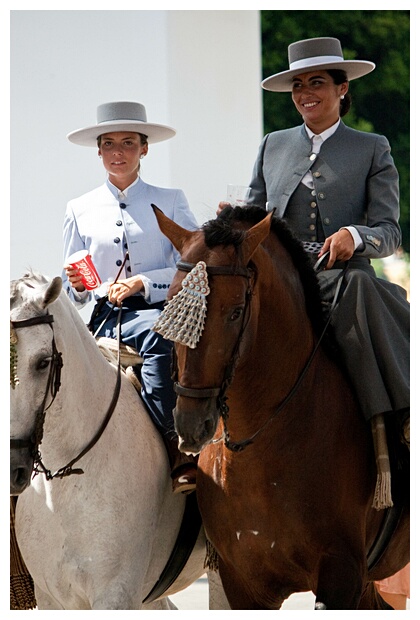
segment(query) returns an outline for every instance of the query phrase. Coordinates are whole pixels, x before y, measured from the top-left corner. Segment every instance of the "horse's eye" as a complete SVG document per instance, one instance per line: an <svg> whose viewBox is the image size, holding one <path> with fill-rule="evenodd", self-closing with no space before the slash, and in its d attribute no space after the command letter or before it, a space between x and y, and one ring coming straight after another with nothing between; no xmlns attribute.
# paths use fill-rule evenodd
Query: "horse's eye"
<svg viewBox="0 0 420 620"><path fill-rule="evenodd" d="M230 316L229 320L232 322L236 321L241 317L243 310L242 308L235 308Z"/></svg>
<svg viewBox="0 0 420 620"><path fill-rule="evenodd" d="M44 369L48 368L51 362L51 357L46 357L39 360L36 366L36 369L39 371L46 370Z"/></svg>

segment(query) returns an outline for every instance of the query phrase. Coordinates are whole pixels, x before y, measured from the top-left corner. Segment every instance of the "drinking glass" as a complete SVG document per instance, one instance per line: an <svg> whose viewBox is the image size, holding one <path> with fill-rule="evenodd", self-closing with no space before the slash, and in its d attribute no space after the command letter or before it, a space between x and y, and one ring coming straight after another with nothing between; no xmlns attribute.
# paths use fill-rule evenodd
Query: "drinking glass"
<svg viewBox="0 0 420 620"><path fill-rule="evenodd" d="M230 185L230 183L227 187L227 201L233 206L241 206L241 207L245 206L249 197L251 189L250 187L238 185Z"/></svg>

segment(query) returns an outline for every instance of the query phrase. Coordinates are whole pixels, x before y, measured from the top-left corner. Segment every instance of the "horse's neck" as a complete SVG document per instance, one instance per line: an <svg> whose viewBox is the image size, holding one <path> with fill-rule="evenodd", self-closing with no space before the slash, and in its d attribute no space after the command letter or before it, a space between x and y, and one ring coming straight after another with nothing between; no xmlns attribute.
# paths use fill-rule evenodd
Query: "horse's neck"
<svg viewBox="0 0 420 620"><path fill-rule="evenodd" d="M284 273L283 267L282 283L276 282L276 276L266 282L262 282L259 288L259 312L256 342L254 346L253 357L268 376L275 377L281 376L286 384L293 379L308 357L313 348L315 339L312 325L306 311L305 300L302 288L296 274L292 271ZM283 282L287 277L287 283Z"/></svg>
<svg viewBox="0 0 420 620"><path fill-rule="evenodd" d="M63 357L63 366L61 376L61 385L51 409L46 412L44 442L47 450L52 450L63 457L63 449L71 451L72 455L79 449L83 448L94 436L102 422L113 396L117 379L116 369L107 362L101 353L94 339L85 326L75 314L69 316L55 310L54 315L56 345Z"/></svg>
<svg viewBox="0 0 420 620"><path fill-rule="evenodd" d="M257 286L254 292L251 311L251 322L255 322L252 329L253 341L245 356L239 359L230 393L236 403L238 411L244 407L248 409L251 403L254 411L276 408L292 389L304 367L315 345L314 331L306 311L305 300L302 286L288 255L280 256L277 261L277 245L273 246L269 264L264 256L265 263L257 264L258 274Z"/></svg>

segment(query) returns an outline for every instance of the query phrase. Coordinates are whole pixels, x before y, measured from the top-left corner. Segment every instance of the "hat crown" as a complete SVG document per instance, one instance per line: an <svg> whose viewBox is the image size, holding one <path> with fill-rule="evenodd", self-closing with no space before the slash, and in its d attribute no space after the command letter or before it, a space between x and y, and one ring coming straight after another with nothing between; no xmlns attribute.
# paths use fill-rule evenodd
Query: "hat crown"
<svg viewBox="0 0 420 620"><path fill-rule="evenodd" d="M97 123L99 124L109 122L125 120L140 122L147 122L146 110L143 104L135 102L111 102L102 104L97 107Z"/></svg>
<svg viewBox="0 0 420 620"><path fill-rule="evenodd" d="M342 50L340 41L336 38L328 37L320 37L295 42L289 45L288 50L289 65L305 59L314 58L318 56L343 58Z"/></svg>

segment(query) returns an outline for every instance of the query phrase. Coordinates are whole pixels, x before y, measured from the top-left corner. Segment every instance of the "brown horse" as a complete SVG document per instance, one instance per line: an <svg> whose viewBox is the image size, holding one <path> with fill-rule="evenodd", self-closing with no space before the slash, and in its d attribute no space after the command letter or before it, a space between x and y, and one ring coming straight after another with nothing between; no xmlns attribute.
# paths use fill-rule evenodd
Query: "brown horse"
<svg viewBox="0 0 420 620"><path fill-rule="evenodd" d="M386 609L386 604L374 594L373 581L393 574L409 562L409 522L408 493L385 551L369 567L367 557L379 535L385 512L371 508L377 474L370 428L362 417L353 392L340 365L324 337L317 347L324 320L315 274L299 242L294 239L282 221L259 208L229 209L194 233L183 229L155 209L160 228L182 255L168 297L168 312L177 295L184 293L186 272L203 260L209 284L205 322L197 343L189 346L175 341L178 374L175 422L182 451L200 454L196 494L207 535L217 552L220 575L232 609L279 609L285 599L295 592L314 591L317 609Z"/></svg>

